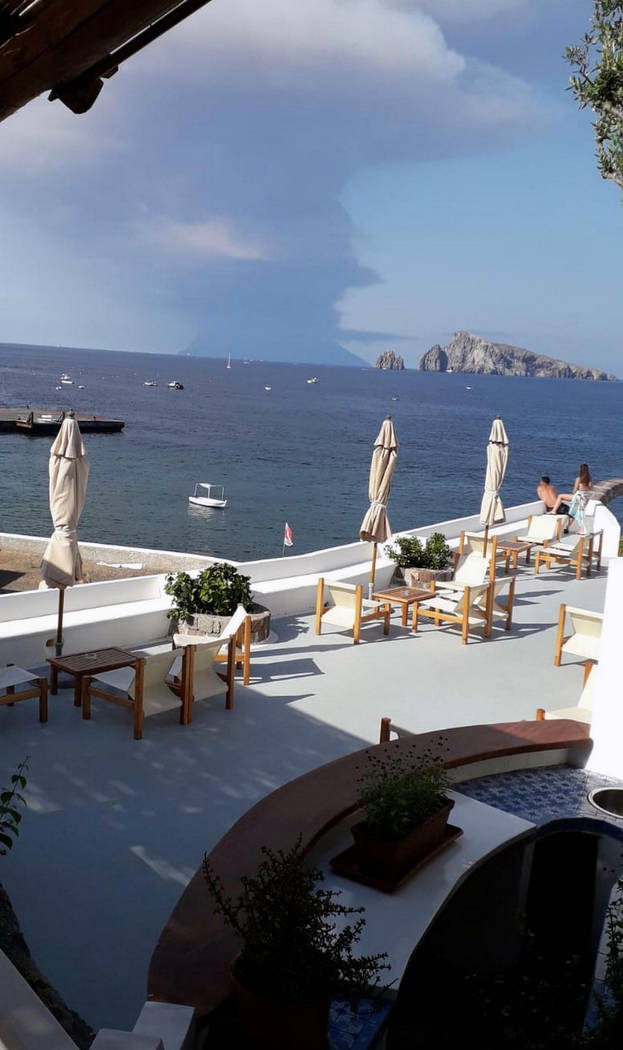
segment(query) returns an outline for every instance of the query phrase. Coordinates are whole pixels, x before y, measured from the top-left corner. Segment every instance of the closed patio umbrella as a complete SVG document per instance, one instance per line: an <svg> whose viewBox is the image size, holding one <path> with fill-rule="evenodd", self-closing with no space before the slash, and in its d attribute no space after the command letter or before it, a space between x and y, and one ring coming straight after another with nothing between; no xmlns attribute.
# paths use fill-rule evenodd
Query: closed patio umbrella
<svg viewBox="0 0 623 1050"><path fill-rule="evenodd" d="M75 418L66 416L51 449L49 463L49 504L54 527L54 532L45 550L41 564L42 578L41 588L59 588L59 600L56 642L56 656L62 655L62 632L64 597L64 589L80 581L82 577L82 563L77 540L77 525L84 504L89 468L79 427Z"/></svg>
<svg viewBox="0 0 623 1050"><path fill-rule="evenodd" d="M485 488L481 505L480 518L481 524L489 526L506 521L504 508L499 493L505 475L509 452L509 440L501 417L497 417L493 422L487 447L487 468L485 482Z"/></svg>
<svg viewBox="0 0 623 1050"><path fill-rule="evenodd" d="M392 533L387 515L387 504L390 493L391 481L397 458L398 444L393 423L389 415L384 421L374 445L369 478L369 494L370 506L363 520L360 530L360 539L374 543L370 581L370 585L374 585L377 548L379 542L385 542Z"/></svg>

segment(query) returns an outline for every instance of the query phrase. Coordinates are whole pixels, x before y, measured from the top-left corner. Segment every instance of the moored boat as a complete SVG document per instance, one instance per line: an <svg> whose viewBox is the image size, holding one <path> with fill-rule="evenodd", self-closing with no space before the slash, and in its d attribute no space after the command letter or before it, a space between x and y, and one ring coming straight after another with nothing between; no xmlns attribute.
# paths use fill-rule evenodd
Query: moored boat
<svg viewBox="0 0 623 1050"><path fill-rule="evenodd" d="M189 503L199 506L208 507L223 508L227 506L227 501L224 497L224 487L221 485L215 485L208 483L196 483L193 495L188 497Z"/></svg>

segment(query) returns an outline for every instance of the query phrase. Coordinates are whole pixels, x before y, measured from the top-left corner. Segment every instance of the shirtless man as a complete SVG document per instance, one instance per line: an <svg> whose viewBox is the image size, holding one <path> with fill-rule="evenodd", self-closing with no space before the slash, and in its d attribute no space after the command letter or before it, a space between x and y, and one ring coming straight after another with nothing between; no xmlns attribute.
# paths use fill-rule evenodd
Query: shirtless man
<svg viewBox="0 0 623 1050"><path fill-rule="evenodd" d="M558 500L558 494L556 488L551 484L549 476L543 475L537 488L537 495L544 503L547 511L552 511L556 505ZM559 513L564 514L568 512L568 504L560 502L558 509Z"/></svg>

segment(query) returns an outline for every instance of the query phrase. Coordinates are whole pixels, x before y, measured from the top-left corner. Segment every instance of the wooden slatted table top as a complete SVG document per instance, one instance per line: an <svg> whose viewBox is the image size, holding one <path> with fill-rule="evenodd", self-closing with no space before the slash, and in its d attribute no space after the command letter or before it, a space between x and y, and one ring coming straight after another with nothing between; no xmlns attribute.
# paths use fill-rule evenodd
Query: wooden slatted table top
<svg viewBox="0 0 623 1050"><path fill-rule="evenodd" d="M137 655L119 648L105 648L107 649L96 650L59 657L47 658L47 662L58 670L73 674L81 674L88 673L93 675L133 664L137 661Z"/></svg>
<svg viewBox="0 0 623 1050"><path fill-rule="evenodd" d="M502 540L498 540L496 548L497 552L515 552L522 553L538 543L538 541L524 541Z"/></svg>
<svg viewBox="0 0 623 1050"><path fill-rule="evenodd" d="M399 586L396 587L374 592L373 598L377 600L398 601L416 601L422 598L431 598L431 588L419 587Z"/></svg>

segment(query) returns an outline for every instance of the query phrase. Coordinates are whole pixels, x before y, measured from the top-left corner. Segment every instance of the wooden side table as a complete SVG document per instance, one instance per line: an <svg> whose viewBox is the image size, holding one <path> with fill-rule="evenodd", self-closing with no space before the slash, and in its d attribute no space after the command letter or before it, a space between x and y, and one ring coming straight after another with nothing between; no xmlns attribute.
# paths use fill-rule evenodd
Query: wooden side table
<svg viewBox="0 0 623 1050"><path fill-rule="evenodd" d="M401 606L402 620L402 626L407 626L408 612L409 606L417 601L422 601L430 598L433 592L428 588L418 587L398 586L400 587L390 588L373 593L373 599L380 601Z"/></svg>
<svg viewBox="0 0 623 1050"><path fill-rule="evenodd" d="M518 568L518 558L520 554L525 552L526 556L526 565L530 565L530 557L532 548L535 544L529 541L503 540L498 540L496 550L496 556L501 556L505 557L505 570L508 574L510 561L512 560L514 570Z"/></svg>
<svg viewBox="0 0 623 1050"><path fill-rule="evenodd" d="M66 673L74 677L74 706L81 707L82 701L83 679L94 677L104 672L128 666L135 666L139 658L135 654L119 648L109 648L53 658L48 657L47 661L50 665L50 692L56 696L58 689L58 671Z"/></svg>

